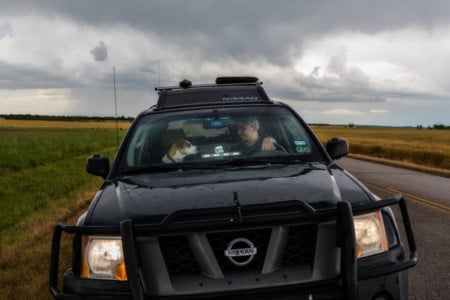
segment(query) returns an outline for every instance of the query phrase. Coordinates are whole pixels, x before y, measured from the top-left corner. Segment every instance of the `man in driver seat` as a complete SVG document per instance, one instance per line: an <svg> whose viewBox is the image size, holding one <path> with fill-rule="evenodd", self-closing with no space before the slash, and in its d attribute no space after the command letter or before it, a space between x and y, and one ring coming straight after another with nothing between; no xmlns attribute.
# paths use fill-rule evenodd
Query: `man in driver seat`
<svg viewBox="0 0 450 300"><path fill-rule="evenodd" d="M231 152L240 152L242 156L246 156L251 155L257 153L261 151L267 151L276 150L275 143L274 139L270 137L260 137L260 126L259 122L257 118L253 116L248 116L237 121L238 132L241 142L237 145L232 146L230 149Z"/></svg>

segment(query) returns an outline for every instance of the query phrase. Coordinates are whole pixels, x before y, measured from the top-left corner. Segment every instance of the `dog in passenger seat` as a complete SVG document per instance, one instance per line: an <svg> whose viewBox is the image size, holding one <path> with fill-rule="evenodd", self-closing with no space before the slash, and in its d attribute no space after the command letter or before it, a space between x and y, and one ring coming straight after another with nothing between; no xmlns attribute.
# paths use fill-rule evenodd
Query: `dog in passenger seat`
<svg viewBox="0 0 450 300"><path fill-rule="evenodd" d="M162 162L167 163L169 163L182 162L184 158L188 155L195 154L199 153L198 152L197 146L191 144L188 140L182 139L181 139L172 144L171 146L167 152L162 158Z"/></svg>

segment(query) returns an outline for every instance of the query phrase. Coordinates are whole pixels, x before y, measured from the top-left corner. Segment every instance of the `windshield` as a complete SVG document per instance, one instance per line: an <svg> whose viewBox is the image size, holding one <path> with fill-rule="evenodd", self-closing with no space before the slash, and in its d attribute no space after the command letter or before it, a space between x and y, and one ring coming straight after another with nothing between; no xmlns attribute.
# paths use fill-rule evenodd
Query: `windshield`
<svg viewBox="0 0 450 300"><path fill-rule="evenodd" d="M182 166L194 168L205 168L233 166L260 163L290 163L324 161L323 157L304 126L291 111L284 107L276 106L260 106L247 108L209 109L190 111L150 114L141 118L134 128L123 153L119 165L120 172L124 173L149 171L174 170Z"/></svg>

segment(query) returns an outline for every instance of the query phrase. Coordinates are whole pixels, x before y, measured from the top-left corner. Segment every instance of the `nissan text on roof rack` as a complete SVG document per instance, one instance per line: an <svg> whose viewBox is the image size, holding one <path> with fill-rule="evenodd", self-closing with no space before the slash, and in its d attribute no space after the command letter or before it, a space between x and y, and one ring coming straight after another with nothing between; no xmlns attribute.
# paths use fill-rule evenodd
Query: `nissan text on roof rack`
<svg viewBox="0 0 450 300"><path fill-rule="evenodd" d="M156 88L159 97L156 105L138 115L130 127L111 166L107 157L97 154L87 160L87 173L103 177L104 181L87 211L81 215L75 225L60 223L54 228L49 281L51 294L57 299L350 299L408 299L408 270L417 263L417 250L405 200L400 195L381 200L354 177L334 162L349 152L348 142L334 137L324 147L297 113L288 105L270 100L257 77L219 77L214 84L194 85L186 79L177 86ZM59 277L61 244L63 234L73 237L71 266ZM391 206L398 206L402 222L396 222ZM398 226L403 226L404 238L400 236Z"/></svg>

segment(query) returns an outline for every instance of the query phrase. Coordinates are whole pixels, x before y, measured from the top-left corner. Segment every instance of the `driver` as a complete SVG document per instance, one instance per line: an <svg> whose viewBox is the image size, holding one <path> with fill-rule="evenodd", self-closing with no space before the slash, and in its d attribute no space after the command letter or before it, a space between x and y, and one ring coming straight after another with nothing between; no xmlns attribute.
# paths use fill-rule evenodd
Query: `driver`
<svg viewBox="0 0 450 300"><path fill-rule="evenodd" d="M260 135L260 126L259 122L257 118L253 116L248 116L248 117L241 119L237 122L238 134L242 142L229 148L231 152L239 152L245 156L253 154L261 151L265 151L276 150L275 145L275 141L270 137L266 137L262 138Z"/></svg>

